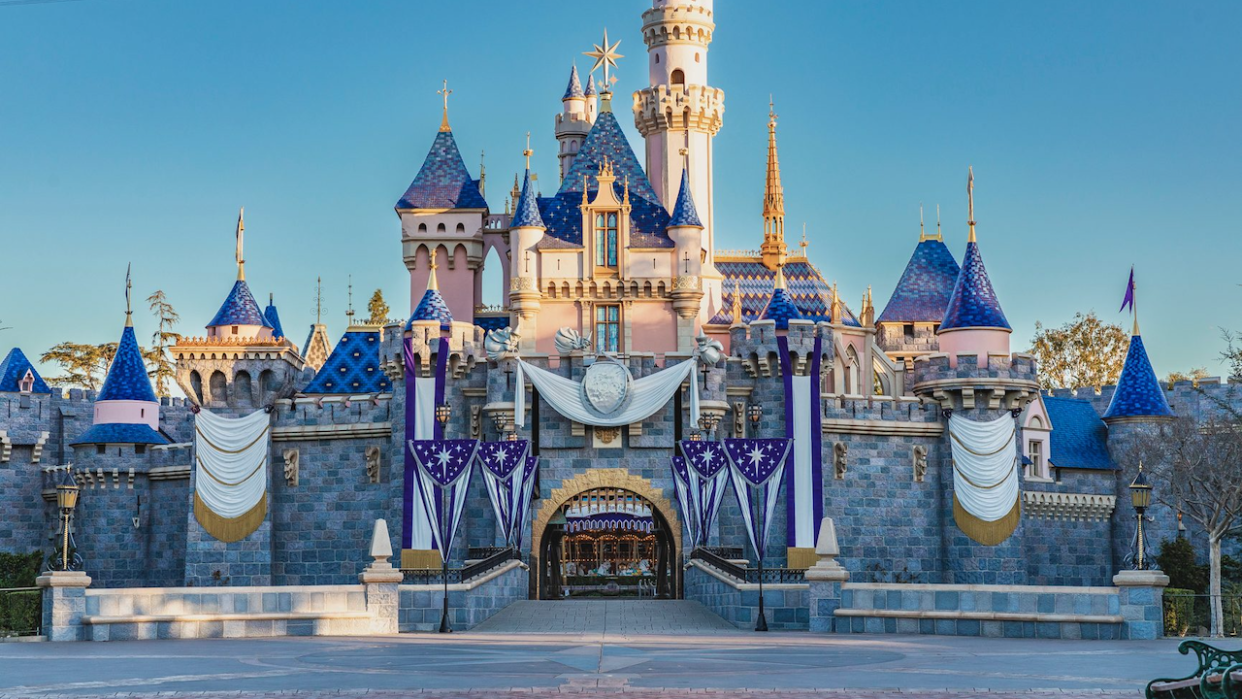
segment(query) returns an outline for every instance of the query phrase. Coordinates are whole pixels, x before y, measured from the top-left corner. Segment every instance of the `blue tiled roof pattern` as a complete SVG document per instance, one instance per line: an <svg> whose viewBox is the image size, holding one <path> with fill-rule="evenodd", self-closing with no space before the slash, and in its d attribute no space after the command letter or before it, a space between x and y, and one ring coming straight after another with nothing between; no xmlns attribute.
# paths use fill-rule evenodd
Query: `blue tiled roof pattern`
<svg viewBox="0 0 1242 699"><path fill-rule="evenodd" d="M32 393L51 393L50 389L33 366L26 357L20 348L13 347L0 364L0 392L19 392L21 388L21 382L28 370L33 376Z"/></svg>
<svg viewBox="0 0 1242 699"><path fill-rule="evenodd" d="M271 326L244 280L239 279L235 283L222 305L207 327L213 327L229 325L253 325L267 327Z"/></svg>
<svg viewBox="0 0 1242 699"><path fill-rule="evenodd" d="M124 330L116 352L102 388L97 397L97 401L123 400L156 402L156 398L136 339L133 327L127 326Z"/></svg>
<svg viewBox="0 0 1242 699"><path fill-rule="evenodd" d="M428 289L405 326L408 331L412 326L413 322L420 321L439 321L441 329L449 329L454 320L441 293L435 289Z"/></svg>
<svg viewBox="0 0 1242 699"><path fill-rule="evenodd" d="M1111 458L1107 446L1108 433L1107 428L1090 401L1079 399L1043 397L1051 426L1049 462L1059 468L1115 469L1116 465Z"/></svg>
<svg viewBox="0 0 1242 699"><path fill-rule="evenodd" d="M500 330L510 325L510 320L508 316L490 317L480 317L476 316L474 319L474 325L485 330Z"/></svg>
<svg viewBox="0 0 1242 699"><path fill-rule="evenodd" d="M303 393L308 394L338 394L386 392L390 390L390 381L380 368L379 359L380 335L378 331L355 331L346 332Z"/></svg>
<svg viewBox="0 0 1242 699"><path fill-rule="evenodd" d="M170 441L146 424L107 423L94 425L73 441L70 445L89 444L140 444L157 445L166 444Z"/></svg>
<svg viewBox="0 0 1242 699"><path fill-rule="evenodd" d="M968 242L960 273L952 293L941 324L941 330L967 328L1010 328L994 291L979 251L977 243Z"/></svg>
<svg viewBox="0 0 1242 699"><path fill-rule="evenodd" d="M539 199L542 219L547 227L547 234L538 247L563 247L557 242L575 246L582 245L582 215L580 209L585 176L588 187L595 183L601 162L606 158L613 164L616 180L613 185L617 200L623 199L627 178L632 209L630 215L630 247L649 248L668 248L674 246L666 231L670 216L657 196L612 112L602 112L597 118L554 197ZM593 201L598 189L589 189L588 196Z"/></svg>
<svg viewBox="0 0 1242 699"><path fill-rule="evenodd" d="M1163 389L1159 382L1146 352L1141 336L1133 335L1115 391L1104 418L1160 416L1172 416L1173 413L1169 406Z"/></svg>
<svg viewBox="0 0 1242 699"><path fill-rule="evenodd" d="M396 205L396 209L487 209L487 204L479 190L477 180L471 179L451 131L438 132L431 148L414 180Z"/></svg>
<svg viewBox="0 0 1242 699"><path fill-rule="evenodd" d="M769 269L758 258L745 261L718 261L715 266L724 277L721 309L709 323L728 325L732 323L732 303L735 281L740 285L742 320L747 323L757 320L768 305L775 287L775 271ZM817 322L829 320L831 305L831 288L812 265L805 261L788 261L783 268L787 294L797 307L803 318ZM842 302L846 325L860 327L860 322Z"/></svg>
<svg viewBox="0 0 1242 699"><path fill-rule="evenodd" d="M532 227L537 228L545 228L536 199L536 195L531 183L530 171L526 170L520 196L510 223L510 228Z"/></svg>
<svg viewBox="0 0 1242 699"><path fill-rule="evenodd" d="M592 75L588 74L584 91L584 96L589 97L596 96L597 94Z"/></svg>
<svg viewBox="0 0 1242 699"><path fill-rule="evenodd" d="M274 338L281 338L285 337L280 321L277 309L273 303L269 303L264 312L264 316L270 326L273 330L272 334Z"/></svg>
<svg viewBox="0 0 1242 699"><path fill-rule="evenodd" d="M703 227L690 191L687 169L683 169L679 192L676 201L673 213L668 226L692 226Z"/></svg>
<svg viewBox="0 0 1242 699"><path fill-rule="evenodd" d="M574 98L582 98L584 95L575 64L571 70L571 74L563 100Z"/></svg>
<svg viewBox="0 0 1242 699"><path fill-rule="evenodd" d="M959 265L945 244L938 240L924 240L918 244L887 304L876 322L939 322L943 319L960 270Z"/></svg>
<svg viewBox="0 0 1242 699"><path fill-rule="evenodd" d="M770 320L775 321L775 328L784 330L788 329L789 321L804 318L786 290L778 288L773 291L769 302L760 315L760 320Z"/></svg>

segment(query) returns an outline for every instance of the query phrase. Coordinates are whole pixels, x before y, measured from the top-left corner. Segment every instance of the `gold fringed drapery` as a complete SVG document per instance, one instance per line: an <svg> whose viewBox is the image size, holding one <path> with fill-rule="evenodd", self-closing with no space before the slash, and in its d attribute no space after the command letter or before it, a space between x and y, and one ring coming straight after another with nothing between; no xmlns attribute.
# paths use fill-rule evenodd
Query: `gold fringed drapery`
<svg viewBox="0 0 1242 699"><path fill-rule="evenodd" d="M972 515L961 506L955 493L953 503L954 519L959 529L971 539L983 545L992 546L1000 544L1011 536L1020 522L1021 512L1021 504L1020 499L1015 501L1010 511L999 519L994 521L984 521Z"/></svg>
<svg viewBox="0 0 1242 699"><path fill-rule="evenodd" d="M239 516L234 518L222 517L211 510L196 493L194 505L195 517L202 527L217 540L227 543L235 542L243 539L255 531L263 522L267 513L267 494L265 493L251 509Z"/></svg>

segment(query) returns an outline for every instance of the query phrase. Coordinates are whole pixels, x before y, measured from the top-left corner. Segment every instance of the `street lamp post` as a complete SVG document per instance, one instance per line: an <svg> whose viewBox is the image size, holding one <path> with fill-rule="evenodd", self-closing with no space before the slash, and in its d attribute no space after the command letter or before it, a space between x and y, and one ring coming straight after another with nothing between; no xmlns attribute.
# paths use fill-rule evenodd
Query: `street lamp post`
<svg viewBox="0 0 1242 699"><path fill-rule="evenodd" d="M57 504L61 511L63 526L62 553L61 570L70 571L70 525L72 514L77 504L79 493L79 486L73 482L56 485Z"/></svg>
<svg viewBox="0 0 1242 699"><path fill-rule="evenodd" d="M448 578L448 551L441 551L442 561L442 582L443 586L442 615L439 631L441 633L451 633L452 631L449 621ZM452 414L452 406L447 402L436 405L435 412L435 418L440 425L441 439L443 439L444 429ZM440 488L440 511L436 519L441 532L441 545L444 545L444 533L443 519L447 512L449 503L447 501L448 488Z"/></svg>
<svg viewBox="0 0 1242 699"><path fill-rule="evenodd" d="M758 616L755 631L760 632L768 631L764 606L763 577L764 579L763 557L761 552L756 551L758 562L759 592L759 601ZM751 436L758 432L758 427L763 415L762 406L758 403L751 403L747 409L747 415L752 425ZM759 502L756 515L759 519L760 525L759 530L763 531L763 518L765 511L764 503ZM762 546L767 542L762 542L758 545Z"/></svg>
<svg viewBox="0 0 1242 699"><path fill-rule="evenodd" d="M1148 569L1146 551L1147 546L1144 522L1146 509L1150 506L1152 494L1152 486L1144 471L1142 462L1140 461L1138 471L1135 478L1129 486L1133 506L1136 512L1136 530L1133 557L1133 569L1141 571Z"/></svg>

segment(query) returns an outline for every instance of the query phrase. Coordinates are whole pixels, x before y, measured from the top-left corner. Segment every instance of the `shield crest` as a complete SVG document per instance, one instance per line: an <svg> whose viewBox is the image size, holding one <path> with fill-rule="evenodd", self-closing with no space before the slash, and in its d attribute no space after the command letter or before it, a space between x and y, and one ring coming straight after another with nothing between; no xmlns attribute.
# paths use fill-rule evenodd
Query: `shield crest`
<svg viewBox="0 0 1242 699"><path fill-rule="evenodd" d="M581 384L584 402L589 408L602 415L609 415L624 407L630 396L631 375L627 367L615 359L606 356L598 359L585 373Z"/></svg>

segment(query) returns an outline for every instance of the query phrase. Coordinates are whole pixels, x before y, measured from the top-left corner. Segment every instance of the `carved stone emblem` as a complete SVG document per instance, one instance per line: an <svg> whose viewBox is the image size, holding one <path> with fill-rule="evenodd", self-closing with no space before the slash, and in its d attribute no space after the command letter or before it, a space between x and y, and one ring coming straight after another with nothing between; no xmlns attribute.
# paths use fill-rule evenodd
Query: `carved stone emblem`
<svg viewBox="0 0 1242 699"><path fill-rule="evenodd" d="M621 409L629 401L632 378L629 370L625 365L613 358L605 356L600 358L587 369L581 384L584 403L587 407L602 416L610 415Z"/></svg>
<svg viewBox="0 0 1242 699"><path fill-rule="evenodd" d="M928 459L927 457L928 451L926 447L922 445L915 445L912 450L913 460L914 482L924 482L928 464Z"/></svg>
<svg viewBox="0 0 1242 699"><path fill-rule="evenodd" d="M834 475L836 479L843 479L847 471L848 455L849 448L847 443L843 442L836 442L833 447L834 457Z"/></svg>
<svg viewBox="0 0 1242 699"><path fill-rule="evenodd" d="M372 445L365 448L364 453L367 474L369 483L376 484L380 483L380 456L381 452L380 447Z"/></svg>
<svg viewBox="0 0 1242 699"><path fill-rule="evenodd" d="M299 478L299 451L296 449L285 449L282 454L284 462L283 474L288 487L297 487Z"/></svg>

